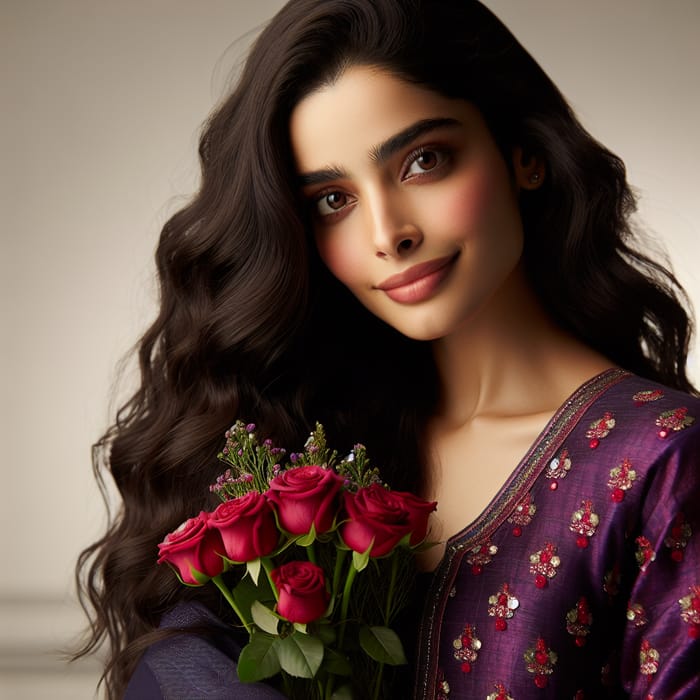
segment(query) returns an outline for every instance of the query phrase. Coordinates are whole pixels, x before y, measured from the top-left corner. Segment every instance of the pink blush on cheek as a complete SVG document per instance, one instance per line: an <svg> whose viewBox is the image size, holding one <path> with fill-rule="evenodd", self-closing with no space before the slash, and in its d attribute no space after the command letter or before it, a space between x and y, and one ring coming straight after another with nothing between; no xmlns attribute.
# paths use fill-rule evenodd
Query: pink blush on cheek
<svg viewBox="0 0 700 700"><path fill-rule="evenodd" d="M317 244L320 257L326 266L333 275L342 283L346 285L354 283L358 271L366 267L366 262L362 261L359 254L358 246L334 244L327 242L320 242Z"/></svg>
<svg viewBox="0 0 700 700"><path fill-rule="evenodd" d="M492 169L482 169L461 183L449 196L444 198L440 211L444 220L459 228L463 231L463 227L480 229L482 225L501 215L501 207L507 207L505 202L499 201L503 195L503 181L504 173L496 172Z"/></svg>

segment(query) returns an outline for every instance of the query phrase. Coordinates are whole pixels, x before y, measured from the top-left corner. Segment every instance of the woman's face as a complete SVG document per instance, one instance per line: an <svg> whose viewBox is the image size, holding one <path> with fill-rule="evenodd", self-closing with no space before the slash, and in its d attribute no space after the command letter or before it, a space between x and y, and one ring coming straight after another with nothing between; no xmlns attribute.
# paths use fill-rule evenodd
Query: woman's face
<svg viewBox="0 0 700 700"><path fill-rule="evenodd" d="M348 68L337 81L310 94L296 106L290 120L290 137L304 198L308 202L319 254L334 276L370 311L402 333L415 339L430 340L445 337L483 311L517 266L523 249L523 234L517 199L517 186L479 111L466 101L451 99L401 80L382 69L360 66ZM515 160L516 179L524 177L522 165Z"/></svg>

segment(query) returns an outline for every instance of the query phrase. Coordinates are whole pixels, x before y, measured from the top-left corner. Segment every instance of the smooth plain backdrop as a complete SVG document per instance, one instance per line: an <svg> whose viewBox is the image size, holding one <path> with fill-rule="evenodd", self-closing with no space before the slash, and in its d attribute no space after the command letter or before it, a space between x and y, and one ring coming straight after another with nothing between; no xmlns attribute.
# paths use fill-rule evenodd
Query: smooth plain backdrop
<svg viewBox="0 0 700 700"><path fill-rule="evenodd" d="M72 569L79 550L98 536L105 524L104 509L91 475L90 446L113 418L112 388L116 366L154 315L153 253L161 225L197 186L196 150L199 127L213 105L226 93L229 79L260 23L282 4L277 0L0 0L0 132L2 237L0 254L1 362L0 454L2 461L0 532L4 569L0 582L0 698L90 698L97 674L94 662L65 669L51 650L66 643L82 623L72 599ZM640 219L668 251L678 276L700 307L698 178L700 106L698 86L700 6L695 0L589 0L488 0L487 4L506 22L569 98L588 130L627 162L629 177L640 195ZM698 355L691 356L691 375L700 383ZM127 370L120 397L128 392L130 374Z"/></svg>

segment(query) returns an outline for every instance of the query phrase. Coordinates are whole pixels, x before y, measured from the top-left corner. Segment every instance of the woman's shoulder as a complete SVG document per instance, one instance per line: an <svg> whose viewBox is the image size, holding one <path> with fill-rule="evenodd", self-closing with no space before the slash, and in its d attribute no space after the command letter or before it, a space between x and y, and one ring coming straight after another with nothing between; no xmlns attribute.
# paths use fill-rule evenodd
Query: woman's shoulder
<svg viewBox="0 0 700 700"><path fill-rule="evenodd" d="M700 398L630 373L621 375L589 406L585 420L600 415L600 426L588 426L588 431L592 436L597 430L607 435L612 433L638 445L639 449L652 453L667 452L693 445L700 450Z"/></svg>
<svg viewBox="0 0 700 700"><path fill-rule="evenodd" d="M177 606L163 617L160 628L164 630L173 630L175 633L151 645L144 653L137 666L125 693L124 700L184 700L188 698L215 698L219 700L251 700L278 699L284 697L272 688L260 683L244 684L237 677L236 662L241 646L223 623L204 606L196 602L187 602ZM208 628L213 633L207 636L186 631L193 628Z"/></svg>

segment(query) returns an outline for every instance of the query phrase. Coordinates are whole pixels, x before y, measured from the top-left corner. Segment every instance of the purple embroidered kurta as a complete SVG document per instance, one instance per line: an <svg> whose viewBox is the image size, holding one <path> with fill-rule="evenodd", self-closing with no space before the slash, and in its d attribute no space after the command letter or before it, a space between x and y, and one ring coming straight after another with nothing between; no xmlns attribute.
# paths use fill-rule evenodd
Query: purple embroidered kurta
<svg viewBox="0 0 700 700"><path fill-rule="evenodd" d="M422 622L415 698L421 699L522 700L526 698L589 699L630 697L644 699L700 698L700 419L700 400L614 369L586 383L564 404L485 512L474 522L448 541L445 557L432 578Z"/></svg>

